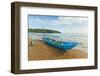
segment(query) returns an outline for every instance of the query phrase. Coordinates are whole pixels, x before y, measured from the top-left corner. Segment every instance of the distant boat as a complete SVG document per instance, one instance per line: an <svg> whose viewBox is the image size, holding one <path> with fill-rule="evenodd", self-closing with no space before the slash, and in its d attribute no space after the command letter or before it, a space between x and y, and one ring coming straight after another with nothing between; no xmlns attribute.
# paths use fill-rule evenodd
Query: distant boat
<svg viewBox="0 0 100 76"><path fill-rule="evenodd" d="M62 42L64 41L55 40L51 38L47 37L44 37L43 40L44 42L53 47L61 49L65 51L69 50L76 46L76 45L79 43L70 41Z"/></svg>

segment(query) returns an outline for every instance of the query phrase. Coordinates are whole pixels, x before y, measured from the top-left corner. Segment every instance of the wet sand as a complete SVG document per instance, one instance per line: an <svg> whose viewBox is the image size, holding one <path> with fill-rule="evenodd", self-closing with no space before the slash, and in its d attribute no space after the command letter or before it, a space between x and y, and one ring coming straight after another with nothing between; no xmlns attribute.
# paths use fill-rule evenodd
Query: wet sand
<svg viewBox="0 0 100 76"><path fill-rule="evenodd" d="M31 40L29 37L29 41L28 45L29 43L28 48L29 46L28 51L28 60L47 60L60 59L73 59L86 58L88 57L87 53L79 50L73 49L69 50L65 52L64 52L60 49L55 48L48 45L42 41L38 40L34 42L36 43L33 45L31 45Z"/></svg>

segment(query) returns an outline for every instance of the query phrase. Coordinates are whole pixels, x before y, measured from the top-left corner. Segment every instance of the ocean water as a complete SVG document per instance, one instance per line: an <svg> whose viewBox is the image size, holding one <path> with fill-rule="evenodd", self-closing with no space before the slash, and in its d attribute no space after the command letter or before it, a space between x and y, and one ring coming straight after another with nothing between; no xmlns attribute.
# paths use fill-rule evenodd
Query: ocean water
<svg viewBox="0 0 100 76"><path fill-rule="evenodd" d="M75 49L80 50L86 52L88 51L88 34L82 33L83 34L75 33L76 34L72 33L73 34L67 33L45 33L45 37L46 36L52 37L50 38L54 37L59 40L62 41L74 41L79 43L76 47L72 48ZM42 39L44 36L44 34L42 33L36 33L30 32L28 33L29 37L33 37L31 38L38 40L42 40Z"/></svg>

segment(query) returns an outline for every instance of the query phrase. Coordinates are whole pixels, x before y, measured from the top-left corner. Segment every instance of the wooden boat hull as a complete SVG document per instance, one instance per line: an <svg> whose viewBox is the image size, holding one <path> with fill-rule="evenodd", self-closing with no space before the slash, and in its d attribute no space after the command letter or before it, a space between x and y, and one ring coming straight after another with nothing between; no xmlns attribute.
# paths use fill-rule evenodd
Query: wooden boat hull
<svg viewBox="0 0 100 76"><path fill-rule="evenodd" d="M76 46L78 43L76 42L69 41L65 42L54 40L50 38L45 37L44 39L43 37L43 41L47 44L53 47L64 50L65 51L69 50Z"/></svg>

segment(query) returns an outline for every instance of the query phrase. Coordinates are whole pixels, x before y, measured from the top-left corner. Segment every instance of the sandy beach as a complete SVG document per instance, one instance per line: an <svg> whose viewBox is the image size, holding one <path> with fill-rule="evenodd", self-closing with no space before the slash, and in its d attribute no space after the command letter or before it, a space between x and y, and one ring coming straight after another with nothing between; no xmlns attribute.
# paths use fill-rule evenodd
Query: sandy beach
<svg viewBox="0 0 100 76"><path fill-rule="evenodd" d="M44 43L43 41L39 40L35 41L35 44L33 45L31 45L31 41L32 41L30 37L29 39L28 48L29 46L28 51L28 60L46 60L61 59L72 59L87 58L88 57L87 53L76 49L72 49L65 52L64 52L61 50L50 46Z"/></svg>

